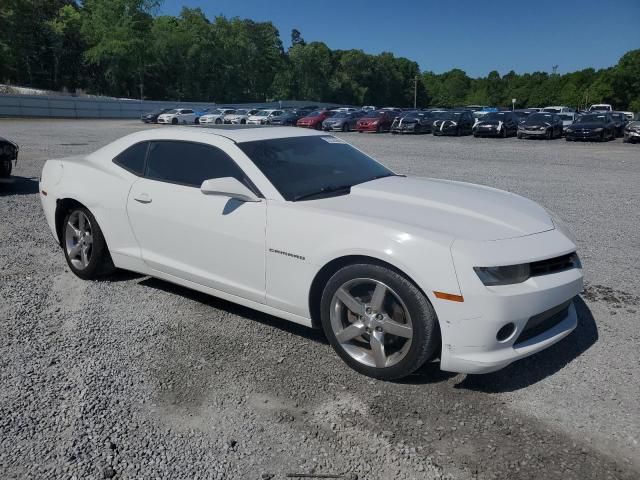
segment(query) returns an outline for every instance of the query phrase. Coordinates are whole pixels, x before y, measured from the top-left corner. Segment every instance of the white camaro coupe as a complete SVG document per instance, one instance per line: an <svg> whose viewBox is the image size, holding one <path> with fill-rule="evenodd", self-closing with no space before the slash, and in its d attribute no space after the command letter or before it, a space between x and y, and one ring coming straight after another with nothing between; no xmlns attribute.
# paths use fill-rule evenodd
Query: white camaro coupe
<svg viewBox="0 0 640 480"><path fill-rule="evenodd" d="M380 379L396 379L410 374L427 361L439 359L442 370L471 373L491 372L558 342L576 327L577 319L573 301L582 289L582 270L572 236L561 222L533 201L501 190L464 183L398 175L339 138L306 129L231 126L223 128L192 127L148 130L128 135L89 155L46 161L40 182L41 200L49 227L63 250L70 269L81 278L93 279L119 268L157 277L308 326L321 327L339 356L356 371Z"/></svg>

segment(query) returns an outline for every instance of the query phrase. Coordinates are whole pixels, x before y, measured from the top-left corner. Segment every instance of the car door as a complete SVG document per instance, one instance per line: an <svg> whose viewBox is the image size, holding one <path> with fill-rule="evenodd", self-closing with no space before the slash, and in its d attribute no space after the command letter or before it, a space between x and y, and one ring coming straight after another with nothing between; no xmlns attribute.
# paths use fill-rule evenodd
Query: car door
<svg viewBox="0 0 640 480"><path fill-rule="evenodd" d="M234 177L259 194L251 182L227 153L211 145L182 141L152 141L149 146L146 160L145 175L133 184L127 202L127 210L131 226L140 247L143 260L153 270L258 302L265 302L265 248L266 202L243 202L223 196L202 194L200 186L204 180L213 178Z"/></svg>

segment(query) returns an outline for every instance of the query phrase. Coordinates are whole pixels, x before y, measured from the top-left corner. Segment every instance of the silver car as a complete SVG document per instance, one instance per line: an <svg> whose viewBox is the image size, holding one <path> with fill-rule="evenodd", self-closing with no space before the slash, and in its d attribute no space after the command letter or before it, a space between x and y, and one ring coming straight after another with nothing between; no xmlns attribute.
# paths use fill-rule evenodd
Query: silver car
<svg viewBox="0 0 640 480"><path fill-rule="evenodd" d="M365 114L361 111L351 112L339 111L332 116L325 119L322 124L323 131L349 131L356 130L357 121Z"/></svg>
<svg viewBox="0 0 640 480"><path fill-rule="evenodd" d="M224 116L224 124L246 124L249 116L254 115L260 110L258 109L239 109L232 113L228 114Z"/></svg>

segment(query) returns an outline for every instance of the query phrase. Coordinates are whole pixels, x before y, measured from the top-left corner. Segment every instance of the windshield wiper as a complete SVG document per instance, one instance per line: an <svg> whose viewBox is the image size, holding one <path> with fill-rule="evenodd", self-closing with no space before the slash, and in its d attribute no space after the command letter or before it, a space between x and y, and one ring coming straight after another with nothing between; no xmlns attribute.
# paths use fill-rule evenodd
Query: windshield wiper
<svg viewBox="0 0 640 480"><path fill-rule="evenodd" d="M326 186L317 191L309 193L298 195L292 198L295 201L303 200L336 193L349 193L352 186L350 183L346 185L336 186Z"/></svg>

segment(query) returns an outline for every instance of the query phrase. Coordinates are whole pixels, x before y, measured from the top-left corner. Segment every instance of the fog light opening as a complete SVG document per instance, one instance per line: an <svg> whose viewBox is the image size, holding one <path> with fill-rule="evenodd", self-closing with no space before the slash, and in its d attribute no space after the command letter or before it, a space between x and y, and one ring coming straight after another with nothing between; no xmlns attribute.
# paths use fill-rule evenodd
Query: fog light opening
<svg viewBox="0 0 640 480"><path fill-rule="evenodd" d="M515 331L515 324L510 322L499 329L496 336L497 341L502 342L506 341L507 340L512 336Z"/></svg>

